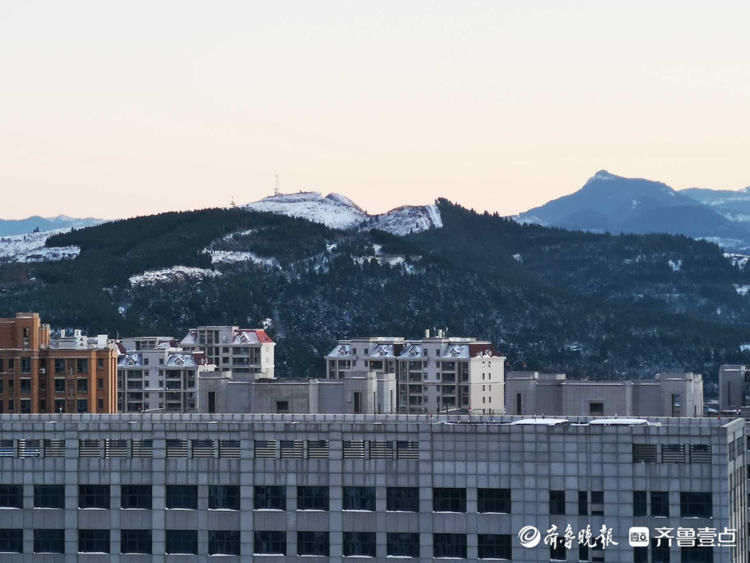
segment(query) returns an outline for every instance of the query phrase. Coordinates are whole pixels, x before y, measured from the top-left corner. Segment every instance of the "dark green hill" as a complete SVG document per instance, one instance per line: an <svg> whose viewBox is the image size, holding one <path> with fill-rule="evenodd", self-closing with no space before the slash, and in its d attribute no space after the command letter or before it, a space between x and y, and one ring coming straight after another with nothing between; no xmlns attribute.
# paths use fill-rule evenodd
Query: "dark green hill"
<svg viewBox="0 0 750 563"><path fill-rule="evenodd" d="M668 235L626 236L601 235L524 225L494 215L480 214L440 200L444 228L401 238L379 231L338 231L299 219L235 209L217 209L156 215L109 223L53 237L48 245L80 245L81 254L71 262L0 266L0 316L23 310L38 310L46 321L58 327L75 326L116 335L181 334L197 324L235 324L256 326L270 319L272 335L276 338L278 375L319 376L324 372L322 357L339 338L368 334L400 334L414 338L430 327L448 328L450 334L489 338L508 356L511 368L565 371L574 376L606 377L643 376L670 369L698 370L714 380L719 363L750 361L750 355L739 352L739 345L750 340L748 299L738 294L734 286L750 285L750 275L730 264L716 245ZM219 271L221 275L206 277L169 277L168 281L131 284L131 276L176 265ZM252 258L242 262L216 262L217 257L230 254Z"/></svg>

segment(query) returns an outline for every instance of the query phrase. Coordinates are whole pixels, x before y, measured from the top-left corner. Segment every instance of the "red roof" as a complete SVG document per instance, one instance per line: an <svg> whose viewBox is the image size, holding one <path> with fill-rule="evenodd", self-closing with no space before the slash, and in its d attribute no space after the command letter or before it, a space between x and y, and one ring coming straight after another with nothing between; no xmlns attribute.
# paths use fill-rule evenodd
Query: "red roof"
<svg viewBox="0 0 750 563"><path fill-rule="evenodd" d="M490 352L492 356L501 356L491 343L469 343L469 353L470 357L474 357L480 354L484 355L486 351Z"/></svg>

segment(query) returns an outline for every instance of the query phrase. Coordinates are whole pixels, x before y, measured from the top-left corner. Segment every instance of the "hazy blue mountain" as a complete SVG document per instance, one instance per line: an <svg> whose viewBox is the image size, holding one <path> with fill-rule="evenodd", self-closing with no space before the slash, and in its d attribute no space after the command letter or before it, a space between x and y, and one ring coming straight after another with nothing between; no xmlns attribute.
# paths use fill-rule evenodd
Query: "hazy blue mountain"
<svg viewBox="0 0 750 563"><path fill-rule="evenodd" d="M46 231L64 228L91 226L102 221L94 218L75 218L63 215L47 218L35 215L24 219L0 219L0 236L5 236L29 233L35 230Z"/></svg>
<svg viewBox="0 0 750 563"><path fill-rule="evenodd" d="M727 219L738 222L746 223L750 222L750 186L743 189L735 191L731 190L718 190L695 188L691 188L679 191L679 193L687 196L707 206Z"/></svg>
<svg viewBox="0 0 750 563"><path fill-rule="evenodd" d="M664 183L641 179L624 178L602 170L587 181L582 188L571 194L554 200L521 214L518 219L522 222L598 232L627 233L659 233L680 234L696 238L704 238L718 243L727 248L742 250L750 247L750 230L718 206L720 201L732 201L734 205L745 205L750 219L750 193L730 192L731 198L711 195L712 190L692 190L676 191Z"/></svg>

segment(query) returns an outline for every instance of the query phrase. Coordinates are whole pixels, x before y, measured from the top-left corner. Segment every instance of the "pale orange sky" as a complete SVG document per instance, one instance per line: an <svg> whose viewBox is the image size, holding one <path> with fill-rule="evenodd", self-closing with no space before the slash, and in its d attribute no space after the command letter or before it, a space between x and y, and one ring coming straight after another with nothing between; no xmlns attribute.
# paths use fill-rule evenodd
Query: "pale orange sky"
<svg viewBox="0 0 750 563"><path fill-rule="evenodd" d="M428 203L440 195L477 209L516 213L578 189L597 170L664 181L677 189L693 186L738 189L750 184L750 33L750 3L664 0L660 2L484 1L197 2L185 1L131 2L6 0L0 8L0 218L18 218L33 214L114 217L249 202L272 193L276 171L284 193L306 189L345 194L373 213L408 203Z"/></svg>

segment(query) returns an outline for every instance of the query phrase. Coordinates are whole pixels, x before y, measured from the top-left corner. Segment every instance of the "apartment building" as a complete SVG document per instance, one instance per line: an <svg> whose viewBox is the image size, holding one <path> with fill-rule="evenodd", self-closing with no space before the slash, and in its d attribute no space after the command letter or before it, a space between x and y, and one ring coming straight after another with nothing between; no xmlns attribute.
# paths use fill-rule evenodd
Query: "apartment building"
<svg viewBox="0 0 750 563"><path fill-rule="evenodd" d="M179 347L173 346L175 340L162 337L146 337L134 339L123 339L118 344L121 350L118 362L118 412L145 412L149 411L182 412L197 412L198 381L201 374L212 372L216 369L213 364L209 364L202 352L185 352Z"/></svg>
<svg viewBox="0 0 750 563"><path fill-rule="evenodd" d="M570 380L563 374L552 374L511 371L506 374L505 386L506 392L506 413L517 415L526 414L576 416L584 415L595 416L646 416L699 417L703 415L703 375L692 373L671 373L657 374L652 380Z"/></svg>
<svg viewBox="0 0 750 563"><path fill-rule="evenodd" d="M456 413L499 414L504 413L504 373L505 357L499 354L490 342L461 337L446 337L441 330L433 337L427 330L424 339L406 340L400 337L375 337L340 340L331 352L325 356L327 377L331 379L341 378L348 372L354 370L372 370L378 373L394 373L397 378L398 393L397 402L399 412L408 413L452 412Z"/></svg>
<svg viewBox="0 0 750 563"><path fill-rule="evenodd" d="M234 326L201 326L194 329L190 329L179 343L179 347L188 352L204 351L207 362L215 365L218 371L231 371L234 378L256 379L260 378L271 379L275 377L274 366L274 352L275 344L263 329L245 329Z"/></svg>
<svg viewBox="0 0 750 563"><path fill-rule="evenodd" d="M637 419L539 418L444 415L256 415L202 414L120 415L44 415L30 420L18 415L1 415L0 470L0 549L3 561L145 561L205 560L220 555L223 561L335 561L364 557L383 562L398 558L425 561L437 559L463 560L558 561L747 563L747 501L744 420L674 418ZM650 539L641 532L634 538L645 545L630 546L632 525L648 529ZM563 533L571 529L568 546Z"/></svg>
<svg viewBox="0 0 750 563"><path fill-rule="evenodd" d="M52 338L49 325L42 324L38 313L19 313L13 318L0 318L0 412L35 413L116 413L117 367L118 349L105 334L90 338L77 331L69 333L61 332L56 338Z"/></svg>

